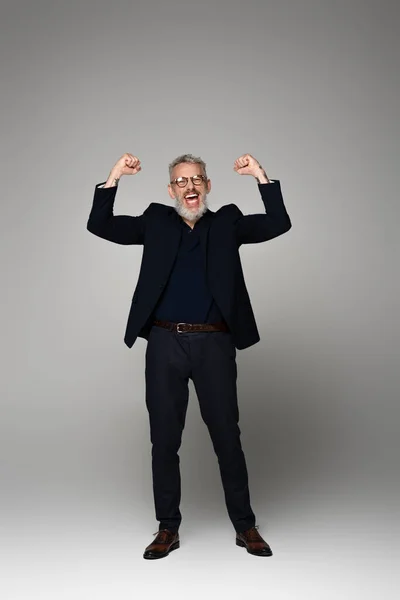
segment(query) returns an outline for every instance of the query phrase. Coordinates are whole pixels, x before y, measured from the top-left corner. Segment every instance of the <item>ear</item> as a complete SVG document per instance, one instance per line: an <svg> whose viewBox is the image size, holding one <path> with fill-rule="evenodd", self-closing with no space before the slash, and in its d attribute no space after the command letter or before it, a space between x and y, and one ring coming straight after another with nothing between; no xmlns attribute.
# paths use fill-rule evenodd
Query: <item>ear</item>
<svg viewBox="0 0 400 600"><path fill-rule="evenodd" d="M207 192L208 194L211 190L211 181L209 178L207 181Z"/></svg>
<svg viewBox="0 0 400 600"><path fill-rule="evenodd" d="M168 184L168 189L169 197L170 195L171 199L175 199L175 195L173 191L172 185L170 184Z"/></svg>

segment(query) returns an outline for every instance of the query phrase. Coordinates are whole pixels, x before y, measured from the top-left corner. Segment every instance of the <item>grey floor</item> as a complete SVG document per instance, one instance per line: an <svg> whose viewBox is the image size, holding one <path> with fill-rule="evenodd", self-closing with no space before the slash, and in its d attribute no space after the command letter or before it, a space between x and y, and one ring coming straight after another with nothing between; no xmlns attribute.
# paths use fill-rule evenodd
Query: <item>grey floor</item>
<svg viewBox="0 0 400 600"><path fill-rule="evenodd" d="M148 562L142 558L143 549L152 539L157 528L151 503L145 504L134 514L129 504L110 497L79 499L55 502L56 494L45 503L9 508L8 519L2 528L1 554L2 572L0 587L1 597L6 600L63 600L132 598L139 594L153 594L167 598L185 598L207 593L213 598L221 593L232 598L252 597L259 593L275 600L301 598L324 600L391 599L397 597L394 577L398 555L398 529L393 524L390 506L381 504L378 495L371 494L369 501L360 503L360 498L351 498L348 489L334 491L327 487L319 492L313 488L282 509L274 501L272 493L268 518L259 502L253 502L258 518L259 530L274 550L274 556L266 558L254 557L235 545L233 532L220 502L214 501L206 505L181 502L185 519L181 527L181 547L162 560Z"/></svg>

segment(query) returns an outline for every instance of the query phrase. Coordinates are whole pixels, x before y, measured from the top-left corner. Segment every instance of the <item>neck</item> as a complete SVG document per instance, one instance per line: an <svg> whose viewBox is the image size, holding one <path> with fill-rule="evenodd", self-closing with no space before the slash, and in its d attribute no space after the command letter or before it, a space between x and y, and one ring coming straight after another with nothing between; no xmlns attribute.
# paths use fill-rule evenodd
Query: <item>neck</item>
<svg viewBox="0 0 400 600"><path fill-rule="evenodd" d="M190 226L193 229L196 222L197 221L189 221L186 219L182 217L182 218L186 224Z"/></svg>

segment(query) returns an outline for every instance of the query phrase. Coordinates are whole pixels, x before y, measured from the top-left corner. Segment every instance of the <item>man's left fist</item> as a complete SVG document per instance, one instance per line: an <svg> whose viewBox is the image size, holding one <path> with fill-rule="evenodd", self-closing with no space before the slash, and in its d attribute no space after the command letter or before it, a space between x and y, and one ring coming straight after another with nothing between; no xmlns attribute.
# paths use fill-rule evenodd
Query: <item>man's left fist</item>
<svg viewBox="0 0 400 600"><path fill-rule="evenodd" d="M244 154L234 161L234 170L241 175L251 175L255 177L264 172L260 166L258 161L254 157L249 154Z"/></svg>

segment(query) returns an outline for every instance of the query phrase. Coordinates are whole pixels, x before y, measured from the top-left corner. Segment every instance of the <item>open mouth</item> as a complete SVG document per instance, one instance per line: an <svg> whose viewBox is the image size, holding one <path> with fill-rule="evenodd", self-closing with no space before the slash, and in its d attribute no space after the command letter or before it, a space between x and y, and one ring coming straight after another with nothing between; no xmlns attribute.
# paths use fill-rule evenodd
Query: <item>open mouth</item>
<svg viewBox="0 0 400 600"><path fill-rule="evenodd" d="M191 206L197 205L199 201L199 195L195 193L192 193L185 196L185 200L188 205Z"/></svg>

